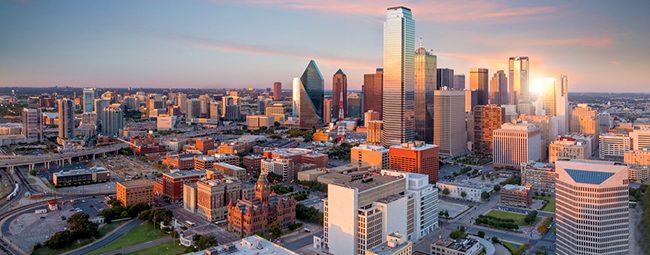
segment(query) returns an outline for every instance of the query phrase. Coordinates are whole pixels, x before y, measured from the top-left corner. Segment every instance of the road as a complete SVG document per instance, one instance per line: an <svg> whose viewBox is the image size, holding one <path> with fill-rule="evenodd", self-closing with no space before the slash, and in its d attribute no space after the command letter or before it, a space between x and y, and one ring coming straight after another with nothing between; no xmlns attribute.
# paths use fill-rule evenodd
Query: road
<svg viewBox="0 0 650 255"><path fill-rule="evenodd" d="M52 162L58 160L70 158L74 158L78 157L104 153L116 151L123 148L128 148L130 145L123 143L120 143L91 149L68 153L46 154L34 155L27 157L19 157L11 159L7 159L0 161L0 168L3 168L13 166L22 166L32 164L41 164L47 162Z"/></svg>
<svg viewBox="0 0 650 255"><path fill-rule="evenodd" d="M121 226L117 229L100 239L90 244L75 250L74 250L64 254L68 255L83 255L89 253L106 245L116 240L124 235L142 223L142 221L138 219L134 219Z"/></svg>

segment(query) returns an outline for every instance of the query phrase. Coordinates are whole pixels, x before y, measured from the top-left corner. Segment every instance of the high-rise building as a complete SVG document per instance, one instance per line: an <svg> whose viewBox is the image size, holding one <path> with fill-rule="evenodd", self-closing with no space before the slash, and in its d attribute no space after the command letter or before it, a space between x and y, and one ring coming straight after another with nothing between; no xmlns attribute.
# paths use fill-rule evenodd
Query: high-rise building
<svg viewBox="0 0 650 255"><path fill-rule="evenodd" d="M95 89L93 88L84 88L83 91L83 98L82 96L83 102L83 112L92 112L94 111L93 107L94 105L95 93Z"/></svg>
<svg viewBox="0 0 650 255"><path fill-rule="evenodd" d="M544 81L542 95L542 108L547 116L557 116L557 98L558 100L557 94L559 89L556 84L558 84L554 78L545 78Z"/></svg>
<svg viewBox="0 0 650 255"><path fill-rule="evenodd" d="M415 73L414 77L415 81L415 87L414 110L415 118L414 122L415 132L415 140L423 141L430 144L433 143L433 125L434 103L434 92L436 88L436 72L437 60L436 56L428 52L424 48L420 47L415 51Z"/></svg>
<svg viewBox="0 0 650 255"><path fill-rule="evenodd" d="M222 97L222 110L223 118L226 120L235 121L240 119L241 118L240 107L240 102L239 97L235 96L226 96Z"/></svg>
<svg viewBox="0 0 650 255"><path fill-rule="evenodd" d="M383 136L383 121L370 121L368 122L367 131L367 142L373 144L379 144L381 143L381 139Z"/></svg>
<svg viewBox="0 0 650 255"><path fill-rule="evenodd" d="M353 118L361 118L363 109L362 108L362 103L363 99L361 95L358 93L352 92L348 97L348 102L347 106L348 110L348 115Z"/></svg>
<svg viewBox="0 0 650 255"><path fill-rule="evenodd" d="M381 116L380 113L372 110L370 110L365 112L363 117L364 121L364 127L368 127L370 121L374 121L381 120Z"/></svg>
<svg viewBox="0 0 650 255"><path fill-rule="evenodd" d="M208 117L209 115L209 110L210 106L209 105L212 100L212 99L209 95L205 94L199 96L200 106L200 113L201 117Z"/></svg>
<svg viewBox="0 0 650 255"><path fill-rule="evenodd" d="M499 129L504 122L504 117L505 113L504 108L496 105L477 105L474 109L473 113L474 121L474 134L473 132L474 139L473 152L479 154L488 155L492 154L493 131Z"/></svg>
<svg viewBox="0 0 650 255"><path fill-rule="evenodd" d="M389 150L381 146L370 145L368 144L362 144L355 147L352 147L350 156L351 158L351 164L359 167L364 166L368 166L379 169L389 169Z"/></svg>
<svg viewBox="0 0 650 255"><path fill-rule="evenodd" d="M589 135L598 136L599 132L598 116L598 112L590 107L586 104L579 104L572 110L571 114L570 127L570 132L575 133L580 133L585 135Z"/></svg>
<svg viewBox="0 0 650 255"><path fill-rule="evenodd" d="M225 178L221 179L200 180L196 182L196 212L202 217L210 221L217 221L226 220L228 215L228 206L231 201L234 202L242 198L242 184L236 178ZM195 190L189 189L188 192L191 192ZM186 189L184 187L184 198ZM188 187L188 184L183 185Z"/></svg>
<svg viewBox="0 0 650 255"><path fill-rule="evenodd" d="M180 110L180 112L186 114L187 102L187 94L183 93L178 93L176 103Z"/></svg>
<svg viewBox="0 0 650 255"><path fill-rule="evenodd" d="M650 129L636 129L629 133L629 135L632 140L632 149L635 150L650 150Z"/></svg>
<svg viewBox="0 0 650 255"><path fill-rule="evenodd" d="M209 104L209 118L215 120L219 120L220 116L219 107L220 106L218 102L213 100L211 100Z"/></svg>
<svg viewBox="0 0 650 255"><path fill-rule="evenodd" d="M194 98L187 100L187 105L185 109L186 119L188 121L193 118L199 118L200 114L200 103L199 99L195 98Z"/></svg>
<svg viewBox="0 0 650 255"><path fill-rule="evenodd" d="M21 132L25 137L28 142L42 142L43 136L43 129L41 111L40 109L27 108L23 108L22 115L22 123L23 127Z"/></svg>
<svg viewBox="0 0 650 255"><path fill-rule="evenodd" d="M604 160L621 161L621 163L624 159L624 153L628 151L632 150L632 140L628 134L614 133L606 133L598 136L599 142L599 157Z"/></svg>
<svg viewBox="0 0 650 255"><path fill-rule="evenodd" d="M444 87L446 87L449 89L455 89L461 87L459 86L455 86L455 78L454 71L453 69L443 68L437 68L436 72L437 72L436 78L437 80L436 85L436 89L439 90ZM460 90L464 89L464 77L463 80L463 88Z"/></svg>
<svg viewBox="0 0 650 255"><path fill-rule="evenodd" d="M331 105L332 109L332 118L337 120L345 118L348 114L348 107L347 84L347 77L345 73L340 69L333 75L332 88L332 99L333 105Z"/></svg>
<svg viewBox="0 0 650 255"><path fill-rule="evenodd" d="M73 101L67 98L63 98L58 100L58 117L59 121L58 126L58 137L62 139L69 139L74 138L74 106Z"/></svg>
<svg viewBox="0 0 650 255"><path fill-rule="evenodd" d="M526 122L534 125L539 129L541 137L541 159L547 159L549 150L549 145L558 135L558 128L559 124L557 116L535 115L523 115L523 114L519 116L518 121Z"/></svg>
<svg viewBox="0 0 650 255"><path fill-rule="evenodd" d="M102 125L101 128L101 133L102 135L111 137L116 136L121 136L120 132L124 127L124 115L122 109L118 105L114 106L111 106L104 109L101 113L100 117Z"/></svg>
<svg viewBox="0 0 650 255"><path fill-rule="evenodd" d="M429 181L438 181L439 163L439 149L437 145L431 144L426 144L420 141L416 141L398 145L394 145L389 148L389 157L390 169L427 175L429 177Z"/></svg>
<svg viewBox="0 0 650 255"><path fill-rule="evenodd" d="M510 104L516 105L520 102L529 102L529 57L509 57L509 63L508 90L510 94L509 98Z"/></svg>
<svg viewBox="0 0 650 255"><path fill-rule="evenodd" d="M332 121L332 99L330 98L325 98L323 101L323 123L331 123Z"/></svg>
<svg viewBox="0 0 650 255"><path fill-rule="evenodd" d="M388 8L387 13L387 18L384 24L384 66L383 85L383 113L384 127L382 143L385 146L395 145L414 140L414 106L413 102L414 92L414 62L415 58L414 31L415 22L412 18L411 9L401 6Z"/></svg>
<svg viewBox="0 0 650 255"><path fill-rule="evenodd" d="M464 80L466 79L464 74L456 74L458 75L454 75L453 86L451 89L456 90L464 90L465 88L466 81Z"/></svg>
<svg viewBox="0 0 650 255"><path fill-rule="evenodd" d="M440 149L440 154L455 156L465 154L467 146L467 135L465 119L465 91L437 90L434 93L434 142Z"/></svg>
<svg viewBox="0 0 650 255"><path fill-rule="evenodd" d="M470 68L470 90L478 91L478 99L477 105L484 105L488 104L489 94L488 88L489 84L488 82L489 78L488 73L488 69L482 68Z"/></svg>
<svg viewBox="0 0 650 255"><path fill-rule="evenodd" d="M375 74L364 74L364 78L363 93L365 98L370 100L364 100L364 110L367 111L372 110L378 112L381 119L382 115L382 107L383 85L383 68L377 68Z"/></svg>
<svg viewBox="0 0 650 255"><path fill-rule="evenodd" d="M569 115L570 117L568 98L568 79L566 75L561 75L560 83L556 92L556 115L559 119L558 134L562 135L568 133L569 129Z"/></svg>
<svg viewBox="0 0 650 255"><path fill-rule="evenodd" d="M519 168L521 163L526 163L530 161L540 161L542 153L541 150L541 136L540 131L534 124L522 123L504 123L501 128L494 131L493 134L493 163L495 167L506 167Z"/></svg>
<svg viewBox="0 0 650 255"><path fill-rule="evenodd" d="M296 102L298 105L299 126L303 129L313 129L319 127L322 122L323 113L324 87L324 82L323 77L315 61L311 60L302 75L298 80L294 79L294 89L299 90L294 92L294 96L298 95L298 102L294 101L294 111L296 110Z"/></svg>
<svg viewBox="0 0 650 255"><path fill-rule="evenodd" d="M499 70L495 72L490 82L490 90L489 94L490 94L489 100L491 104L501 105L508 104L508 82L505 74L503 70Z"/></svg>
<svg viewBox="0 0 650 255"><path fill-rule="evenodd" d="M148 94L146 99L146 103L147 113L149 117L152 117L157 116L157 111L158 109L162 109L164 106L163 98L162 95L158 94Z"/></svg>
<svg viewBox="0 0 650 255"><path fill-rule="evenodd" d="M282 100L282 83L280 82L274 82L273 89L273 100L278 101Z"/></svg>
<svg viewBox="0 0 650 255"><path fill-rule="evenodd" d="M556 254L561 255L614 254L629 254L629 198L628 167L611 162L586 160L572 160L570 161L557 161L555 170L556 208L555 212L557 229L556 240Z"/></svg>

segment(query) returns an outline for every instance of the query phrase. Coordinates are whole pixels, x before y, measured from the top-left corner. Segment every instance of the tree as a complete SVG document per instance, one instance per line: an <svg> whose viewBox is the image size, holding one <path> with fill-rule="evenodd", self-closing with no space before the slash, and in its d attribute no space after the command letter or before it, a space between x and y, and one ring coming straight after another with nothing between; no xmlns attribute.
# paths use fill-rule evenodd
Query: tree
<svg viewBox="0 0 650 255"><path fill-rule="evenodd" d="M270 234L272 239L276 239L280 237L282 235L282 231L277 221L271 224L269 228L269 234Z"/></svg>
<svg viewBox="0 0 650 255"><path fill-rule="evenodd" d="M498 238L495 236L491 238L491 241L494 243L499 243L500 242Z"/></svg>
<svg viewBox="0 0 650 255"><path fill-rule="evenodd" d="M488 200L490 198L490 194L487 192L483 191L481 194L481 199L484 200Z"/></svg>
<svg viewBox="0 0 650 255"><path fill-rule="evenodd" d="M214 236L206 235L194 235L193 238L194 244L197 249L202 250L212 247L217 246L218 244L217 240Z"/></svg>
<svg viewBox="0 0 650 255"><path fill-rule="evenodd" d="M524 219L524 222L529 225L535 222L538 213L535 209L528 214L526 216Z"/></svg>
<svg viewBox="0 0 650 255"><path fill-rule="evenodd" d="M486 237L485 236L485 232L481 231L478 231L477 235L482 238Z"/></svg>
<svg viewBox="0 0 650 255"><path fill-rule="evenodd" d="M89 216L84 213L75 213L66 220L69 225L69 230L72 235L72 238L75 239L91 237L96 236L99 234L97 225L89 221Z"/></svg>
<svg viewBox="0 0 650 255"><path fill-rule="evenodd" d="M61 231L57 232L49 239L44 243L48 248L53 249L59 249L64 247L68 245L73 241L71 232L68 230L63 230L65 231Z"/></svg>
<svg viewBox="0 0 650 255"><path fill-rule="evenodd" d="M494 186L494 191L499 192L501 188L501 186L497 184L497 185Z"/></svg>
<svg viewBox="0 0 650 255"><path fill-rule="evenodd" d="M449 195L450 191L447 187L445 187L442 192L444 196L445 195Z"/></svg>
<svg viewBox="0 0 650 255"><path fill-rule="evenodd" d="M460 195L461 195L461 197L465 198L467 195L468 194L464 191L462 191Z"/></svg>

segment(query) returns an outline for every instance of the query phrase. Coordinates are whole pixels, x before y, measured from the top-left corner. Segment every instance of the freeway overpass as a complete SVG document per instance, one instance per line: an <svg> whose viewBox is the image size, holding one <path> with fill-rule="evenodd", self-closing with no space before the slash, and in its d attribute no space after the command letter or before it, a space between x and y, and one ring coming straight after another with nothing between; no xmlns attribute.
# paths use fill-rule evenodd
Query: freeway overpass
<svg viewBox="0 0 650 255"><path fill-rule="evenodd" d="M66 163L71 164L73 159L88 158L94 159L97 156L103 156L107 153L116 152L124 148L128 148L130 144L122 143L121 143L73 152L66 153L20 156L10 159L6 159L0 160L0 169L5 169L12 171L17 167L28 166L30 170L34 169L36 165L41 164L45 165L48 169L52 163L62 166L66 164Z"/></svg>

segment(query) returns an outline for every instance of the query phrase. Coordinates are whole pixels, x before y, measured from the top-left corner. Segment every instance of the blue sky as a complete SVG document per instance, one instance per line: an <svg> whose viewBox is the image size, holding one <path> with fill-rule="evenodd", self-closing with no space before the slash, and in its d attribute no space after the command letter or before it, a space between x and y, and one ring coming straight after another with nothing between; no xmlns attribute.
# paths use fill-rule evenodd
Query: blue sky
<svg viewBox="0 0 650 255"><path fill-rule="evenodd" d="M507 57L519 55L531 57L531 75L533 80L568 74L571 91L627 91L650 92L650 82L647 73L650 68L650 14L650 1L403 1L302 1L298 0L182 1L157 0L107 1L76 0L14 1L0 0L0 86L36 86L59 85L110 87L197 87L206 88L229 87L271 87L274 81L281 81L288 89L292 78L301 74L310 59L316 60L326 80L326 90L331 87L331 76L340 68L347 72L351 89L360 89L364 73L371 73L382 64L383 23L386 7L402 4L411 8L416 22L416 36L422 38L423 46L438 56L438 66L453 68L458 72L467 74L470 67L488 67L491 75L497 70L507 69Z"/></svg>

